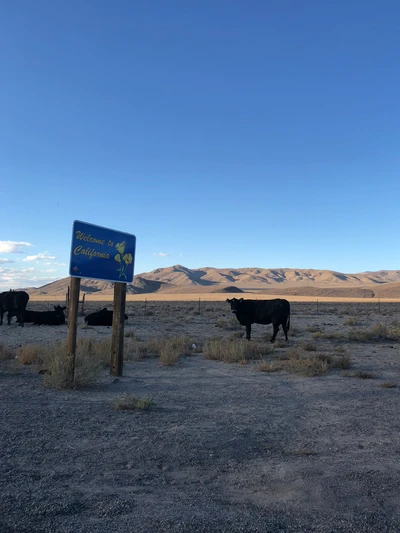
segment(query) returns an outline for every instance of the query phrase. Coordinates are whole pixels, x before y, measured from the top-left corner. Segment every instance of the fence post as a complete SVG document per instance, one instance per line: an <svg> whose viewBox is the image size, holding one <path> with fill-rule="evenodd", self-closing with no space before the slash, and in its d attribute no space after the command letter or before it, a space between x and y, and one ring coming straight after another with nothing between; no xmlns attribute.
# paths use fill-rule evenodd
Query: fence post
<svg viewBox="0 0 400 533"><path fill-rule="evenodd" d="M85 294L84 292L82 299L82 304L81 311L82 315L84 315L85 301Z"/></svg>

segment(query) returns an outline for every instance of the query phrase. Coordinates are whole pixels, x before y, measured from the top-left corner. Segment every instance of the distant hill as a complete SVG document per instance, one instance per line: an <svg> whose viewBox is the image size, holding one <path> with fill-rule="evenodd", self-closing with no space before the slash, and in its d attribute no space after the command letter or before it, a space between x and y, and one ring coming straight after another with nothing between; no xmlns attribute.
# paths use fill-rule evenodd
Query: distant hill
<svg viewBox="0 0 400 533"><path fill-rule="evenodd" d="M308 296L359 297L400 298L400 270L383 270L375 272L364 272L356 274L350 274L327 270L299 269L282 268L274 269L252 268L230 269L218 269L211 267L192 269L179 265L158 269L135 276L133 283L127 285L127 294L179 294L225 292L253 292L259 294L275 294ZM27 289L31 296L59 296L63 300L71 279L68 277L40 287ZM113 282L88 279L81 279L81 293L109 296L113 293Z"/></svg>

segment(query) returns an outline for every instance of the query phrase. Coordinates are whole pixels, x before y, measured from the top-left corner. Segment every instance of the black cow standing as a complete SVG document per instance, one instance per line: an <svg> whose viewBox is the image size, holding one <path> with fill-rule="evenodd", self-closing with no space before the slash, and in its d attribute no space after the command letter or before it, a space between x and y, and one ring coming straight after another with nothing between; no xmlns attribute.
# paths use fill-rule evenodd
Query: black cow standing
<svg viewBox="0 0 400 533"><path fill-rule="evenodd" d="M3 317L5 312L8 312L7 320L9 326L11 321L12 316L16 316L20 326L24 326L24 313L29 299L29 295L24 291L18 291L10 290L0 294L0 325L4 324L3 323Z"/></svg>
<svg viewBox="0 0 400 533"><path fill-rule="evenodd" d="M113 311L108 310L104 308L97 312L92 313L86 316L84 320L85 320L86 324L93 326L111 326L113 319ZM129 318L125 313L125 320Z"/></svg>
<svg viewBox="0 0 400 533"><path fill-rule="evenodd" d="M251 332L251 324L273 324L273 334L269 342L274 342L281 324L287 341L289 340L287 334L290 327L290 305L288 301L284 299L262 300L247 300L234 298L225 300L231 305L231 312L235 314L240 324L246 327L246 334L247 340L250 340Z"/></svg>

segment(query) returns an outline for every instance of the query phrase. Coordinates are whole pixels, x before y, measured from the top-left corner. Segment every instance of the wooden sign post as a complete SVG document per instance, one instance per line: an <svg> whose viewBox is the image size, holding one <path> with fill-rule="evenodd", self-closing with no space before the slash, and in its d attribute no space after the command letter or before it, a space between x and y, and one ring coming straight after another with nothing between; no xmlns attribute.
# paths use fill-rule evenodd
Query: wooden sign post
<svg viewBox="0 0 400 533"><path fill-rule="evenodd" d="M113 319L110 367L110 375L117 376L122 376L123 370L123 355L124 333L125 312L126 294L126 284L115 282L114 287Z"/></svg>
<svg viewBox="0 0 400 533"><path fill-rule="evenodd" d="M68 322L67 352L68 378L68 384L72 387L74 380L75 361L76 349L77 325L80 285L81 278L71 277L69 297Z"/></svg>

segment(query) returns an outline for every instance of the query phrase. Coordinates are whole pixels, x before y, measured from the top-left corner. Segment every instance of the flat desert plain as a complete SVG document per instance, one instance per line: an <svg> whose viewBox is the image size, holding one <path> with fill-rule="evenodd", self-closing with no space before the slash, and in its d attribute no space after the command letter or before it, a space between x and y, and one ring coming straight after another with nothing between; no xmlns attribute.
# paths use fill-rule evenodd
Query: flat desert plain
<svg viewBox="0 0 400 533"><path fill-rule="evenodd" d="M23 366L16 358L0 361L1 420L0 503L0 533L21 533L282 532L379 533L400 531L400 343L400 303L387 302L321 302L291 301L292 313L288 344L280 331L272 353L268 340L273 327L254 324L251 343L260 347L261 355L257 360L231 364L206 358L207 339L218 337L240 343L243 330L224 301L146 301L127 301L128 320L125 326L125 357L123 377L113 378L106 367L91 386L70 390L46 387L39 363ZM55 346L66 341L67 326L35 326L27 323L23 329L14 323L0 326L0 343L13 354L26 345ZM159 357L137 348L164 337L184 337L188 347L175 365L162 365ZM79 316L78 342L89 338L105 346L111 335L111 327L87 327ZM153 400L154 405L146 410L116 410L113 405L125 394ZM296 362L308 359L343 363L311 376ZM59 302L29 302L30 309L50 309ZM87 312L111 306L111 302L87 302Z"/></svg>

